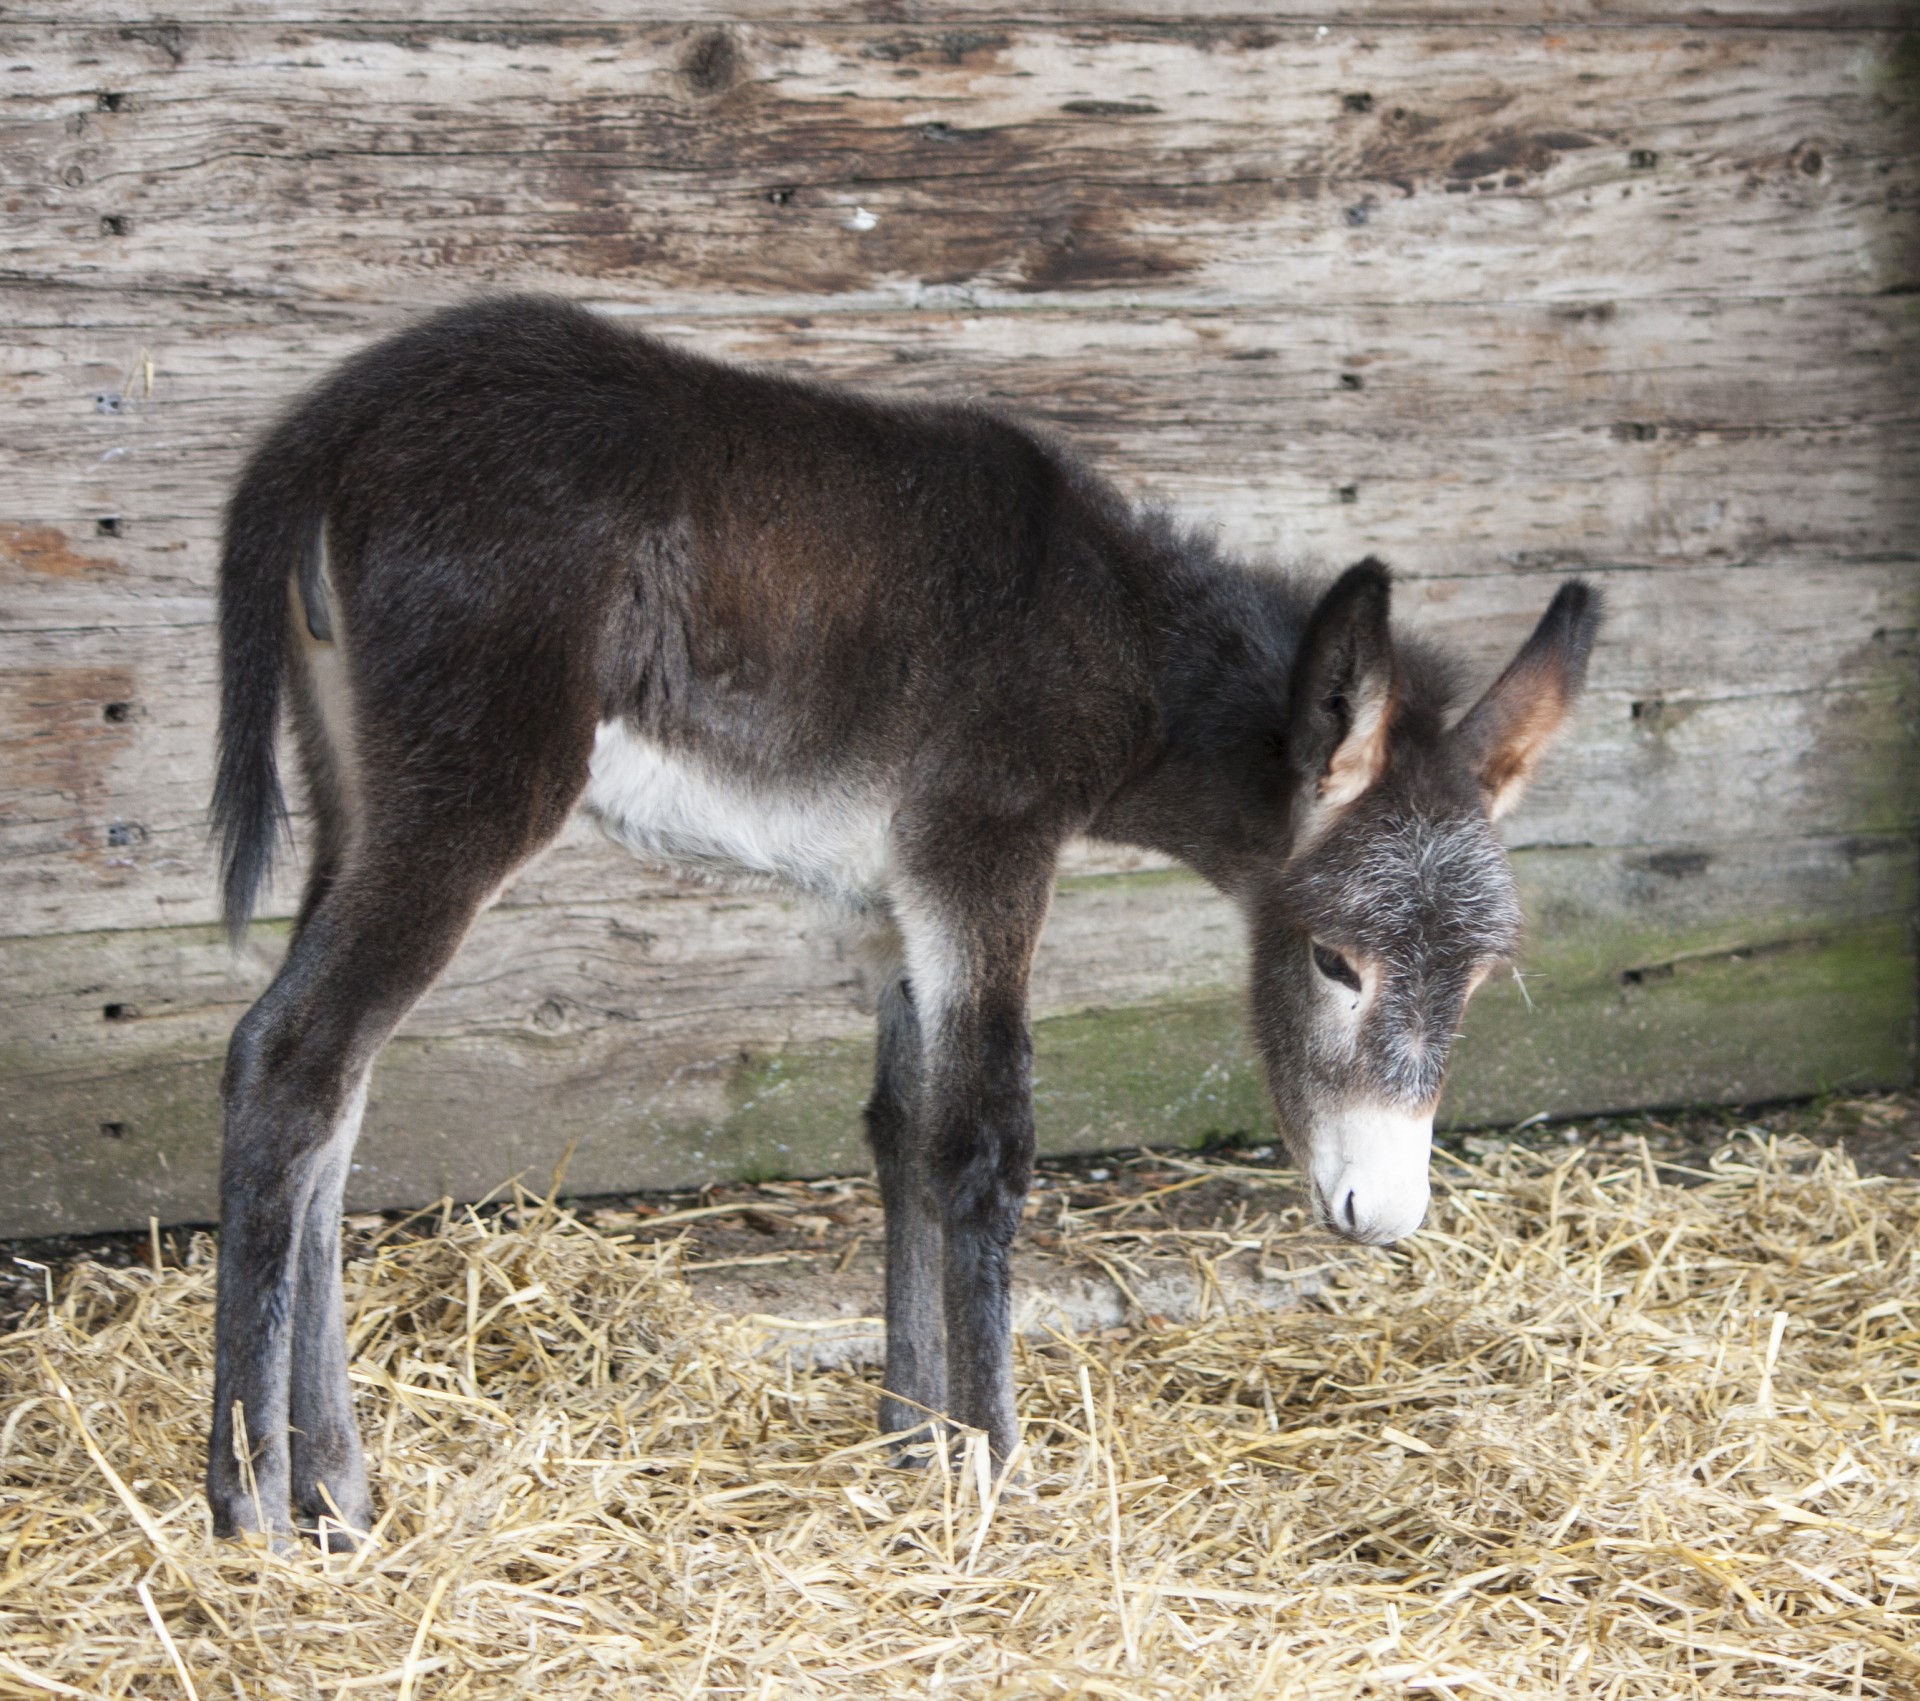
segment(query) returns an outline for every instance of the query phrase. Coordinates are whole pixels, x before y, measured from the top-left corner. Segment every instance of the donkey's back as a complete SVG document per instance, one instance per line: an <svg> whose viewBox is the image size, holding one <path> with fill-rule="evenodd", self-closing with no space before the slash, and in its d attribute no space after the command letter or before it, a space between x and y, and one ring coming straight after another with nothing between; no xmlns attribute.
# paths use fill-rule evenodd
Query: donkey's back
<svg viewBox="0 0 1920 1701"><path fill-rule="evenodd" d="M1126 703L1145 706L1143 611L1128 592L1138 567L1115 496L1029 429L980 408L888 402L707 360L547 298L503 298L453 310L377 345L345 366L282 423L252 460L232 504L222 590L228 668L217 817L226 836L228 925L242 926L264 867L278 798L271 769L274 684L289 674L321 816L367 814L385 831L430 831L456 787L445 762L493 792L509 773L524 786L542 829L585 778L599 728L620 727L658 754L716 769L741 786L893 795L904 784L970 786L1010 809L1042 808L1052 787L1090 795L1125 761ZM276 669L290 581L299 587L304 643Z"/></svg>

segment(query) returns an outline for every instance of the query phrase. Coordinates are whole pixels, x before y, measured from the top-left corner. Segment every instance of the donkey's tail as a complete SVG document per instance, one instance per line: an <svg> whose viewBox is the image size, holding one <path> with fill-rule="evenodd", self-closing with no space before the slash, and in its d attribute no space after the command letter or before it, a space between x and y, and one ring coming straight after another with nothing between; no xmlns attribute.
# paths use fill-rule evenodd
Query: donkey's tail
<svg viewBox="0 0 1920 1701"><path fill-rule="evenodd" d="M319 545L324 505L313 480L300 474L300 458L281 431L274 433L245 470L227 510L219 583L219 635L221 690L216 778L210 815L220 846L223 918L231 943L239 945L288 823L276 749L280 705L290 657L290 584L306 570Z"/></svg>

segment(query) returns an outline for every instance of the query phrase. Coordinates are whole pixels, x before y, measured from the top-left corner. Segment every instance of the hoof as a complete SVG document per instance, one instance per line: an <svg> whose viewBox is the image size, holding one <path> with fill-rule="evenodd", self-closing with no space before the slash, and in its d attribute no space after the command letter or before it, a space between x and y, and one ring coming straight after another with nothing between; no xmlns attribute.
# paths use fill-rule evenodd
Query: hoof
<svg viewBox="0 0 1920 1701"><path fill-rule="evenodd" d="M213 1533L220 1539L234 1542L247 1549L284 1556L297 1552L301 1544L301 1534L290 1524L263 1527L250 1517L245 1521L223 1519L216 1514Z"/></svg>
<svg viewBox="0 0 1920 1701"><path fill-rule="evenodd" d="M327 1493L309 1500L306 1496L297 1508L298 1528L302 1536L314 1542L326 1553L356 1552L364 1545L376 1522L370 1498L363 1491L338 1503Z"/></svg>
<svg viewBox="0 0 1920 1701"><path fill-rule="evenodd" d="M257 1497L243 1493L210 1492L207 1497L212 1513L213 1534L219 1539L239 1542L247 1547L270 1548L278 1553L287 1551L297 1542L297 1532L285 1512L283 1499L277 1503L263 1494Z"/></svg>
<svg viewBox="0 0 1920 1701"><path fill-rule="evenodd" d="M894 1434L888 1457L891 1464L900 1469L918 1471L930 1469L933 1464L936 1450L943 1445L943 1438L937 1431L938 1425L927 1423L912 1431ZM952 1450L949 1445L948 1451L951 1458Z"/></svg>
<svg viewBox="0 0 1920 1701"><path fill-rule="evenodd" d="M365 1546L370 1536L371 1523L359 1525L340 1522L329 1515L318 1520L312 1525L302 1524L299 1528L300 1535L315 1544L325 1553L356 1553Z"/></svg>

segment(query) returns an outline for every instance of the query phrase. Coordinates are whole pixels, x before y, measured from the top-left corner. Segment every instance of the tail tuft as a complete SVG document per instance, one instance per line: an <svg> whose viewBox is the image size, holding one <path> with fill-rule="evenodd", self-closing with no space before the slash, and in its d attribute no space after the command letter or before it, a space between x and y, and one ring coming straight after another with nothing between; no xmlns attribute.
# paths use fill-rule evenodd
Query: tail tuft
<svg viewBox="0 0 1920 1701"><path fill-rule="evenodd" d="M286 806L278 772L277 735L282 690L289 659L289 587L317 545L320 516L270 439L245 471L228 508L219 586L219 627L221 690L216 777L211 810L212 830L219 840L223 920L233 946L242 944L255 904L269 877L279 842L288 832Z"/></svg>

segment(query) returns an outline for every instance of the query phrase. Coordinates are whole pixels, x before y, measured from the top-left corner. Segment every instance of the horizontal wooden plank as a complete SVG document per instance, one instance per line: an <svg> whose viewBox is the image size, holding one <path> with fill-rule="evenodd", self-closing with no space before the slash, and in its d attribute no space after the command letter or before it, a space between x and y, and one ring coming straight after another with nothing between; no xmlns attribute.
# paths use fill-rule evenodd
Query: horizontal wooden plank
<svg viewBox="0 0 1920 1701"><path fill-rule="evenodd" d="M10 30L1 162L19 187L5 217L11 275L136 290L407 303L482 286L565 280L644 302L979 302L1105 294L1143 301L1457 301L1865 293L1916 281L1903 222L1920 170L1898 126L1915 98L1886 38L1845 32L1517 31L1494 54L1482 29L1362 32L1079 30L1010 24L953 47L898 31L742 26L719 35L654 25L493 29L274 26Z"/></svg>
<svg viewBox="0 0 1920 1701"><path fill-rule="evenodd" d="M681 1041L771 1048L843 1036L865 1025L856 964L835 918L803 901L693 886L657 887L646 905L584 900L547 906L500 905L487 914L404 1030L421 1041L490 1034L563 1040L608 1027L678 1060ZM1536 937L1528 974L1586 979L1693 957L1776 947L1833 927L1874 924L1898 915L1914 894L1910 836L1855 836L1706 845L1690 842L1623 851L1582 848L1517 852L1516 866ZM217 1055L235 1018L266 984L285 946L285 925L258 924L237 957L213 927L138 929L6 942L8 973L0 979L0 1037L9 1076L23 1084L145 1059ZM1234 986L1242 971L1241 923L1230 904L1184 871L1074 876L1062 882L1035 971L1034 1006L1041 1014L1186 999Z"/></svg>
<svg viewBox="0 0 1920 1701"><path fill-rule="evenodd" d="M1116 441L1129 415L1143 415L1148 434L1164 419L1241 430L1253 418L1307 437L1351 431L1415 437L1442 423L1479 435L1536 435L1646 424L1672 431L1832 427L1900 422L1916 412L1905 373L1920 364L1920 331L1905 297L1841 296L1823 300L1658 298L1587 303L1290 303L1146 310L1111 304L1096 314L1029 305L1016 312L835 306L819 313L673 310L585 296L579 298L635 329L713 356L911 396L980 398ZM245 298L178 300L110 289L53 287L14 280L3 285L10 330L0 374L30 430L4 445L22 468L40 465L69 444L110 446L163 420L191 448L221 425L237 443L332 365L413 319L415 310L354 302L274 316ZM84 427L98 438L46 439ZM1177 406L1167 396L1176 378L1186 386Z"/></svg>
<svg viewBox="0 0 1920 1701"><path fill-rule="evenodd" d="M563 1156L571 1195L689 1186L741 1176L843 1174L866 1168L858 1114L871 1072L871 1042L851 1038L714 1061L699 1103L685 1074L671 1103L634 1084L624 1046L560 1054L511 1040L396 1041L382 1057L346 1196L350 1211L491 1196L513 1181L543 1193ZM1452 1126L1507 1125L1534 1115L1583 1115L1656 1103L1739 1103L1900 1082L1910 1077L1913 968L1903 921L1811 939L1774 953L1704 958L1638 987L1591 981L1530 1005L1508 986L1477 999L1441 1114ZM1050 1017L1035 1024L1036 1119L1040 1150L1050 1154L1272 1138L1260 1073L1244 1042L1237 998L1218 998ZM220 1064L212 1060L159 1065L111 1083L74 1083L61 1090L57 1126L0 1135L11 1185L0 1201L0 1235L40 1235L210 1220L215 1210L219 1139L213 1116ZM103 1103L124 1115L96 1125Z"/></svg>
<svg viewBox="0 0 1920 1701"><path fill-rule="evenodd" d="M620 1030L676 1068L688 1046L776 1048L859 1032L865 1026L856 960L835 919L810 905L766 894L723 894L690 886L642 905L578 903L561 907L499 907L487 915L407 1026L413 1038L550 1037L562 1045L601 1028ZM262 989L285 944L285 926L262 926L237 959L213 930L137 930L9 945L16 969L2 997L9 1072L25 1089L33 1079L97 1067L102 1055L187 1057L217 1054L236 1014ZM1036 1008L1051 1015L1094 1004L1132 1004L1217 990L1231 980L1241 951L1232 907L1183 874L1083 877L1064 886L1035 982Z"/></svg>
<svg viewBox="0 0 1920 1701"><path fill-rule="evenodd" d="M1912 694L1920 583L1911 560L1838 565L1789 561L1736 571L1700 566L1600 570L1592 575L1611 602L1587 700L1569 737L1510 826L1515 843L1626 844L1896 830L1915 819ZM0 934L44 934L207 921L214 917L214 878L204 830L217 698L210 627L20 632L0 639ZM1411 580L1401 588L1406 623L1453 645L1486 681L1520 643L1556 583L1553 577L1476 575ZM511 902L611 901L670 889L583 827L519 878ZM267 913L288 914L298 887L290 875L277 882Z"/></svg>
<svg viewBox="0 0 1920 1701"><path fill-rule="evenodd" d="M1907 548L1920 532L1920 482L1898 472L1920 461L1920 410L1909 374L1920 367L1920 322L1905 299L1822 303L1625 303L1616 308L1311 309L1186 315L892 314L649 320L662 333L721 354L859 382L884 393L992 398L1057 429L1132 489L1168 498L1252 553L1349 559L1374 550L1414 574L1499 571L1546 562L1745 558L1815 551L1852 555ZM220 503L247 446L279 406L371 334L363 321L183 325L126 313L110 324L19 330L0 365L17 428L0 441L0 627L199 620L190 598L210 593Z"/></svg>
<svg viewBox="0 0 1920 1701"><path fill-rule="evenodd" d="M968 36L1004 29L1010 20L1115 32L1175 27L1207 33L1283 30L1316 37L1391 29L1423 30L1442 25L1567 32L1649 24L1691 28L1897 29L1910 20L1901 0L1605 0L1351 0L1334 14L1316 0L1140 0L1127 4L1058 0L1009 6L1005 0L732 0L722 15L730 21L755 24L884 24L894 40L945 52L966 51ZM328 0L324 5L273 0L196 0L168 7L164 22L126 0L30 0L7 10L10 21L38 25L87 22L151 29L161 50L172 38L165 27L230 23L513 26L550 28L558 23L630 25L633 11L619 0L425 0L403 6L392 0ZM717 14L701 0L656 0L646 8L649 21L712 29Z"/></svg>
<svg viewBox="0 0 1920 1701"><path fill-rule="evenodd" d="M861 1162L856 1135L867 1022L844 948L814 914L776 900L699 894L633 911L613 906L491 913L381 1062L353 1197L367 1205L486 1190L520 1169L539 1181L569 1139L582 1141L571 1176L583 1191L682 1183L774 1166L803 1173ZM1448 1102L1461 1117L1496 1118L1654 1100L1749 1097L1894 1076L1904 1069L1914 984L1898 938L1914 896L1913 838L1522 853L1516 862L1538 935L1528 955L1527 993L1494 987L1478 1003ZM0 988L0 1060L11 1086L0 1115L0 1154L15 1182L0 1205L0 1234L207 1216L216 1147L218 1059L231 1023L269 974L279 935L262 929L237 963L211 929L171 929L9 944ZM1245 959L1237 916L1190 876L1147 874L1065 882L1036 973L1041 1120L1051 1149L1099 1149L1131 1138L1184 1139L1259 1125L1265 1114L1233 1013Z"/></svg>
<svg viewBox="0 0 1920 1701"><path fill-rule="evenodd" d="M1837 930L1763 951L1714 954L1661 963L1639 976L1561 982L1556 988L1496 986L1470 1011L1457 1061L1456 1086L1442 1103L1442 1120L1459 1126L1647 1107L1753 1102L1908 1083L1912 1079L1915 957L1905 919L1870 928Z"/></svg>
<svg viewBox="0 0 1920 1701"><path fill-rule="evenodd" d="M1137 425L1114 443L1078 427L1070 433L1131 494L1164 502L1250 558L1339 563L1378 553L1410 577L1692 562L1736 567L1772 557L1846 561L1906 555L1920 533L1920 482L1903 475L1920 461L1920 422L1850 428L1670 430L1657 442L1614 435L1661 428L1641 422L1597 421L1584 430L1540 437L1452 435L1439 423L1424 437L1395 442L1361 431L1295 436L1256 416L1227 431L1194 432L1175 419L1151 433ZM158 433L126 440L119 459L79 458L17 479L7 507L33 502L32 516L0 521L0 628L198 622L218 551L216 502L243 457L243 445L177 443ZM111 519L124 540L109 546L93 535L102 518ZM34 571L49 554L70 570L64 577ZM169 514L189 501L204 504L196 515ZM76 562L98 563L97 582Z"/></svg>

